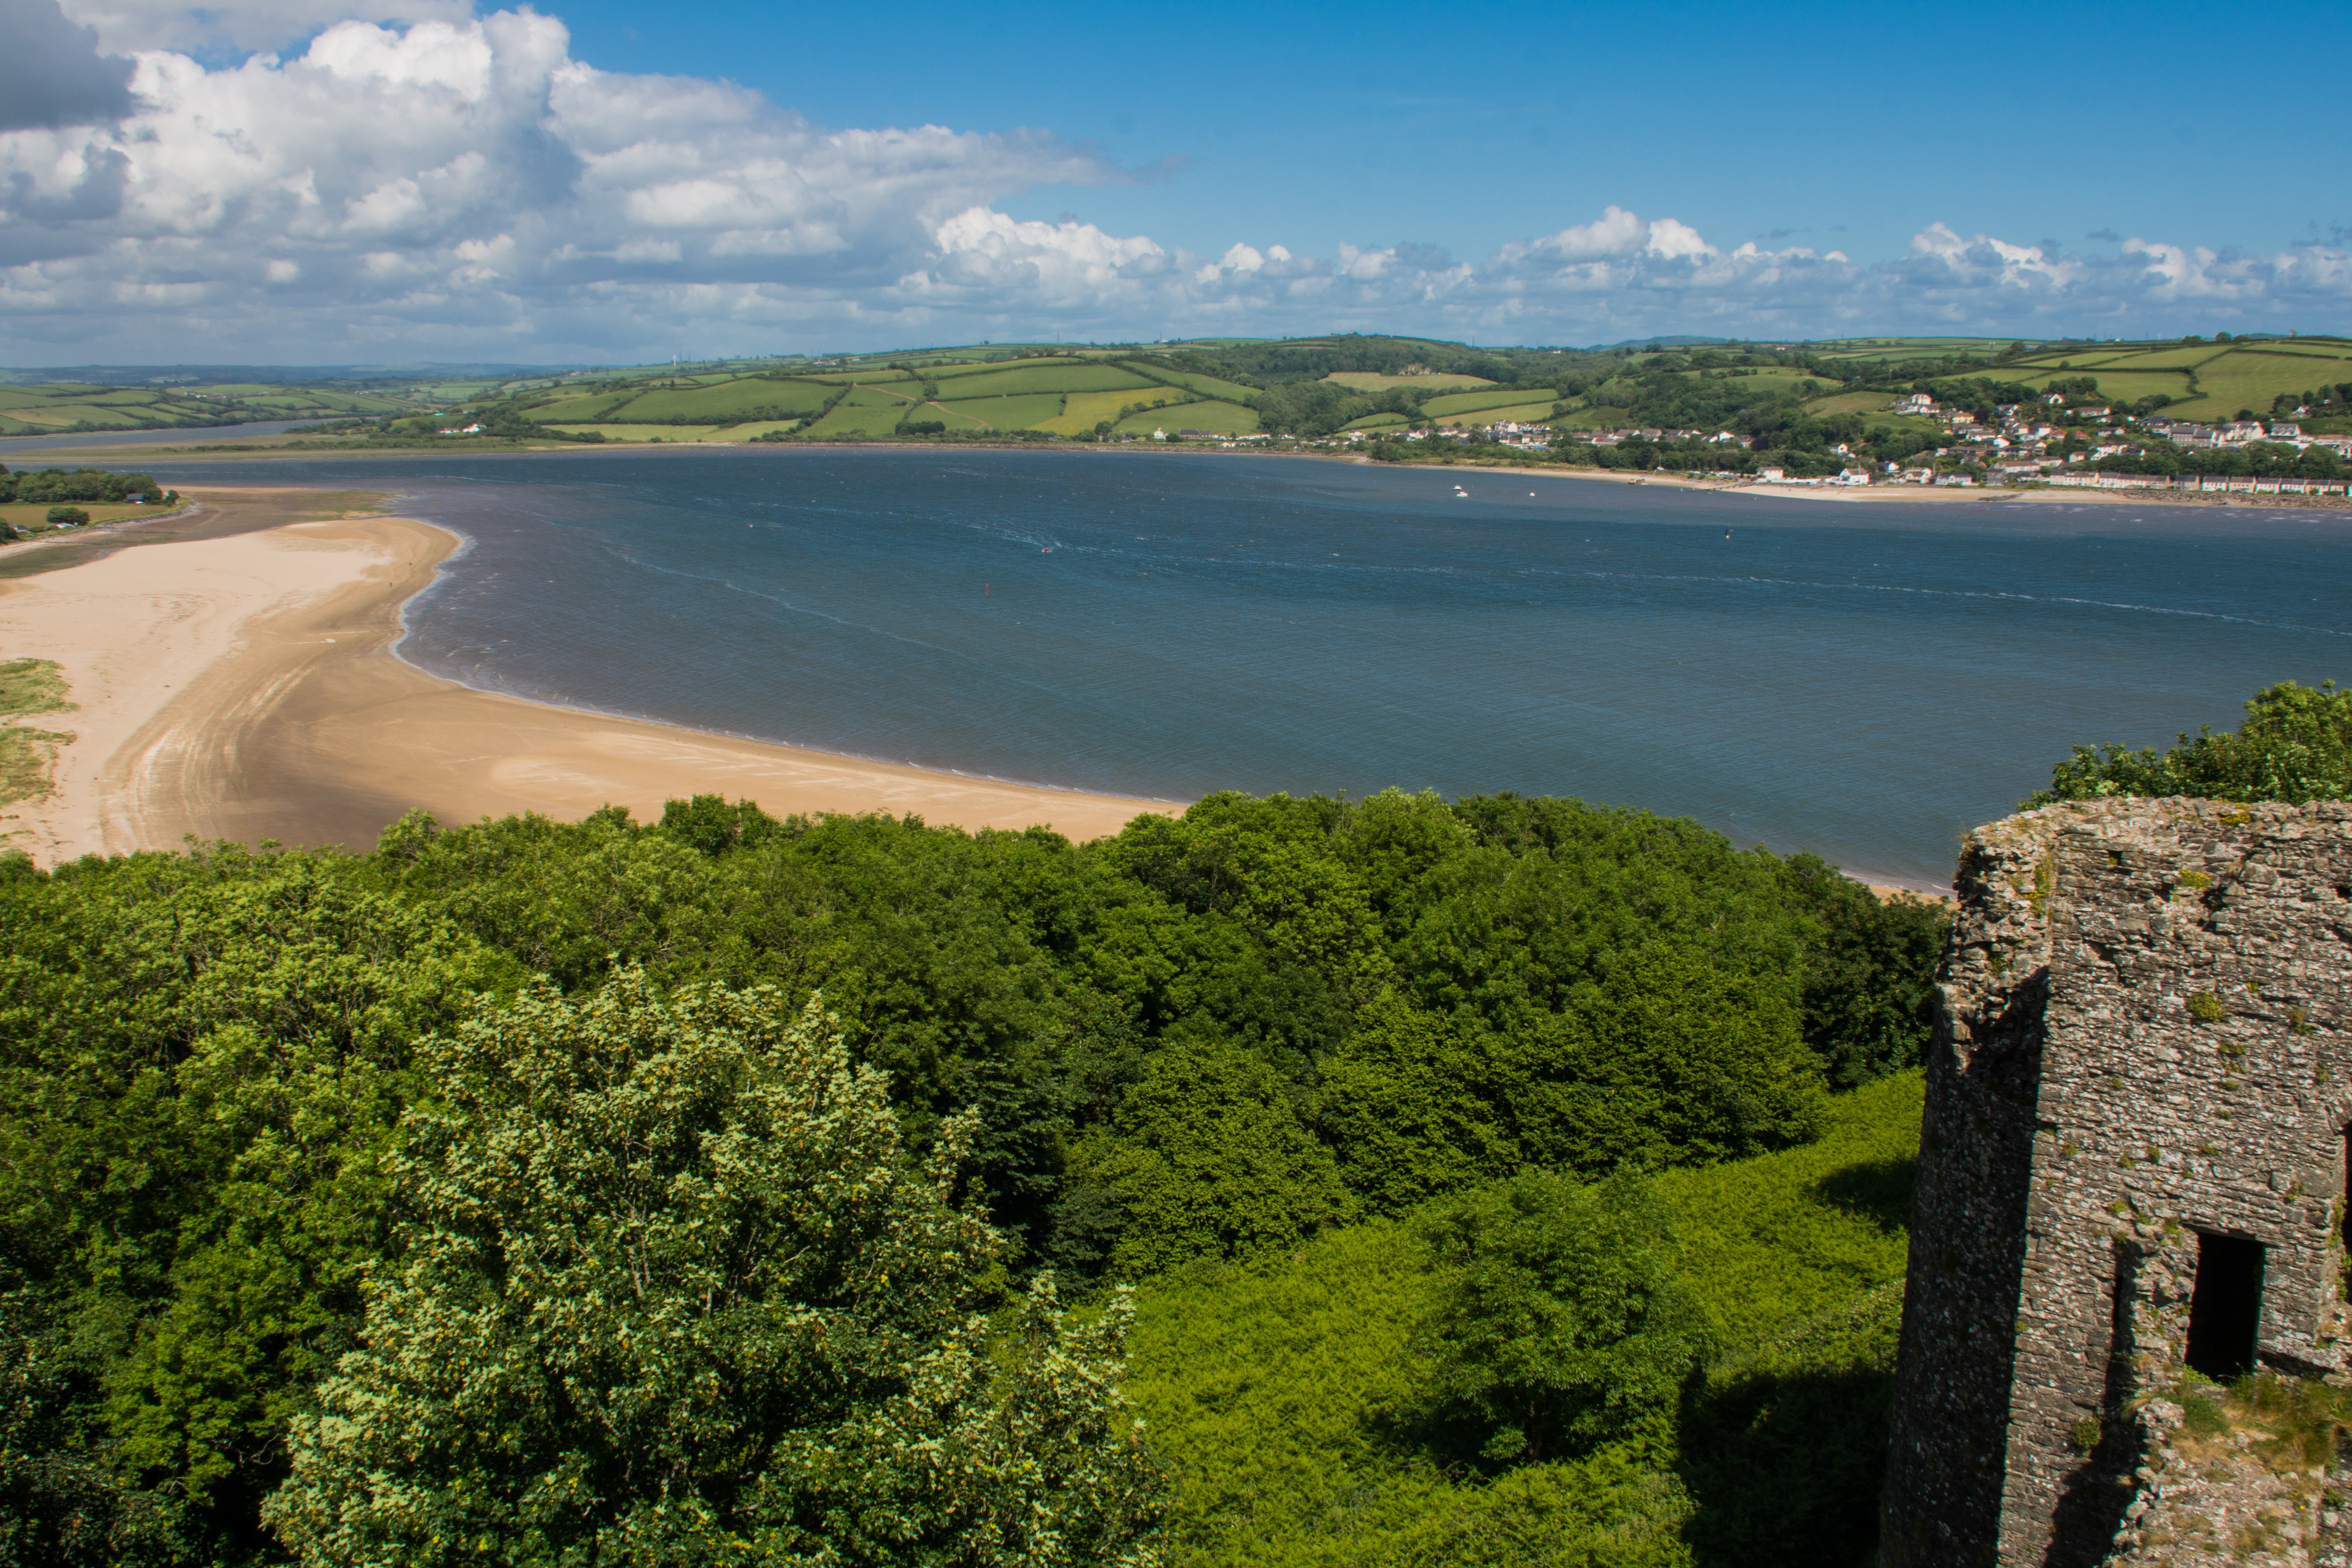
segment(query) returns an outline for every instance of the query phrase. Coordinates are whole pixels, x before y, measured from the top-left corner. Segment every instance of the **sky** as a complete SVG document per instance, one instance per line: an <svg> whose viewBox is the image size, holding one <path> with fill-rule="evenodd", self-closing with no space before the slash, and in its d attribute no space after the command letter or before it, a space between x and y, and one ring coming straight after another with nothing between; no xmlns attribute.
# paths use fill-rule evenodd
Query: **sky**
<svg viewBox="0 0 2352 1568"><path fill-rule="evenodd" d="M616 363L968 342L1391 331L1502 344L1593 344L1669 333L1773 340L1902 332L2041 337L2352 331L2352 205L2326 73L2352 44L2352 6L2242 14L2184 5L1238 5L1087 10L915 3L804 7L716 0L677 9L593 0L498 8L497 0L0 0L0 364Z"/></svg>

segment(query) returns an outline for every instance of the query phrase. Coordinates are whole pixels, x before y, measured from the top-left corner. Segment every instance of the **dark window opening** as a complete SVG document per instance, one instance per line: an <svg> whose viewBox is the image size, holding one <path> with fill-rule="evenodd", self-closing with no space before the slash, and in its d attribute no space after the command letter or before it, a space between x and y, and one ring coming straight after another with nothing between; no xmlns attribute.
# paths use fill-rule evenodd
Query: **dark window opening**
<svg viewBox="0 0 2352 1568"><path fill-rule="evenodd" d="M2187 1359L2191 1369L2218 1381L2239 1377L2252 1371L2260 1321L2265 1250L2261 1243L2244 1238L2200 1233L2199 1260L2189 1325Z"/></svg>

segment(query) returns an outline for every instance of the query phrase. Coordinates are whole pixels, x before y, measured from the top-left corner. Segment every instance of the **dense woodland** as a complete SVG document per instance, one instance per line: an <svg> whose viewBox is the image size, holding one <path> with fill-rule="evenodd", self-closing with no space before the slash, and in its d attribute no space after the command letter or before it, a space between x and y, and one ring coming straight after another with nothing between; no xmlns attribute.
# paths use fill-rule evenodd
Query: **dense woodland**
<svg viewBox="0 0 2352 1568"><path fill-rule="evenodd" d="M0 502L49 503L72 501L116 503L134 495L161 500L167 492L147 475L89 468L68 470L54 468L12 471L0 464Z"/></svg>
<svg viewBox="0 0 2352 1568"><path fill-rule="evenodd" d="M1866 1563L1872 1553L1942 907L1876 897L1813 858L1744 851L1695 824L1565 800L1388 794L1360 801L1221 795L1083 847L1044 830L970 834L885 816L780 819L714 795L671 803L660 822L403 819L366 855L212 846L0 875L0 1563L1559 1564L1681 1568ZM2298 800L2352 796L2352 694L2285 683L2257 693L2236 733L2184 735L2170 751L2078 748L2036 801L2156 793Z"/></svg>
<svg viewBox="0 0 2352 1568"><path fill-rule="evenodd" d="M1822 1528L1865 1550L1921 1050L1944 915L1916 900L1885 903L1814 858L1741 850L1695 824L1556 799L1384 795L1358 802L1220 795L1085 847L1044 831L970 834L885 817L777 818L712 796L672 804L662 820L400 822L370 855L210 847L0 874L0 1562L799 1562L820 1538L850 1562L1399 1561L1503 1562L1552 1540L1567 1560L1801 1560ZM1854 1448L1790 1493L1751 1404L1787 1375ZM1270 1489L1265 1443L1295 1427L1290 1480ZM1213 1435L1246 1409L1248 1444ZM1111 1390L1130 1354L1133 1411ZM1234 1354L1266 1357L1231 1387Z"/></svg>

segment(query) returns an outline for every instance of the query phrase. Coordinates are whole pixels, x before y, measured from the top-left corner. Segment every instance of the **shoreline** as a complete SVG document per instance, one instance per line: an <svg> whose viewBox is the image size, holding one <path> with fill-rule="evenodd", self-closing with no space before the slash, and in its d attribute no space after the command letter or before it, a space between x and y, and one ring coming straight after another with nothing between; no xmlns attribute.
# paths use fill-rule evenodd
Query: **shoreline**
<svg viewBox="0 0 2352 1568"><path fill-rule="evenodd" d="M1186 444L969 441L951 445L877 440L861 442L756 443L752 442L555 443L496 449L403 448L373 450L352 447L297 450L280 447L173 451L162 445L26 449L19 460L123 462L133 453L185 463L261 460L400 459L413 458L516 458L552 454L635 455L754 451L872 452L929 452L1016 451L1097 456L1125 455L1307 459L1403 470L1523 475L1769 499L1822 500L1836 503L1933 504L2142 505L2352 512L2352 497L2179 491L2158 488L2127 489L1887 486L1846 487L1712 480L1670 472L1635 472L1536 464L1415 462L1379 463L1359 451L1224 448Z"/></svg>
<svg viewBox="0 0 2352 1568"><path fill-rule="evenodd" d="M1139 814L1180 814L1188 803L1071 790L856 757L478 689L421 668L400 656L410 606L438 580L437 568L470 542L447 527L374 510L393 501L384 492L203 489L184 510L0 550L0 658L50 657L62 664L76 712L28 717L26 725L76 734L58 751L51 795L0 805L0 851L23 848L42 863L218 840L371 848L384 827L415 806L451 826L525 811L573 821L611 802L656 821L666 799L710 793L754 800L773 815L884 811L970 830L1047 826L1077 842L1116 833ZM1949 887L1858 867L1848 873L1880 894L1948 899ZM37 574L10 574L9 562L66 556Z"/></svg>
<svg viewBox="0 0 2352 1568"><path fill-rule="evenodd" d="M1636 472L1550 466L1432 462L1377 463L1369 457L1356 456L1345 460L1370 467L1441 472L1522 475L1765 499L1824 500L1837 503L1948 504L2117 504L2236 508L2243 510L2352 511L2352 497L2287 495L2259 496L2250 492L2184 492L2156 489L2076 489L2069 487L2013 489L1990 487L1867 486L1842 487L1722 481L1691 478L1678 473Z"/></svg>
<svg viewBox="0 0 2352 1568"><path fill-rule="evenodd" d="M423 521L390 515L265 521L238 529L240 509L290 510L317 492L198 493L205 537L121 542L96 558L0 583L0 656L57 658L78 710L26 721L76 736L58 749L51 794L0 806L0 847L24 849L42 864L217 839L371 848L383 827L415 806L452 826L525 811L573 821L607 804L625 805L640 821L657 820L664 799L711 793L756 800L772 815L881 811L971 829L1047 825L1078 841L1116 832L1137 815L1183 809L1174 803L1010 784L716 734L477 690L418 668L397 655L408 603L432 584L461 537Z"/></svg>

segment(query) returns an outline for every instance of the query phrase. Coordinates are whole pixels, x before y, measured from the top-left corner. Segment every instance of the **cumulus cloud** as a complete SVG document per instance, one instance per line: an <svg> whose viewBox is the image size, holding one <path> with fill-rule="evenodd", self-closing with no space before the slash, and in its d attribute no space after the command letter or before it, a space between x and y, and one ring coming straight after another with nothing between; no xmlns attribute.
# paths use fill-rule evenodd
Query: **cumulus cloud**
<svg viewBox="0 0 2352 1568"><path fill-rule="evenodd" d="M131 77L70 107L25 111L0 137L0 359L22 364L115 360L603 359L1042 335L1048 329L1102 338L1342 330L1425 332L1494 342L1582 342L1669 331L1764 338L1902 330L2122 334L2290 324L2297 312L2339 316L2352 295L2352 252L2339 237L2267 257L2137 237L2091 257L1933 223L1883 261L1780 241L1717 244L1689 221L1618 207L1465 261L1429 243L1341 244L1321 257L1265 235L1227 237L1205 254L1065 216L1041 223L1003 210L1021 192L1137 178L1043 131L979 135L940 126L830 131L726 81L604 72L573 59L561 22L522 10L327 26L299 54L212 67L167 48L139 52ZM58 60L104 62L90 34L42 12ZM294 0L233 14L260 32L317 20Z"/></svg>
<svg viewBox="0 0 2352 1568"><path fill-rule="evenodd" d="M1090 254L962 216L1032 185L1094 184L1123 177L1103 160L1042 132L977 134L937 127L827 132L730 83L602 72L572 59L561 22L521 10L397 28L347 22L327 28L292 60L264 54L219 69L168 50L137 55L132 111L115 124L30 128L0 136L0 339L14 360L124 340L220 354L235 346L341 353L479 353L669 342L682 320L772 338L803 320L855 314L919 273L914 295L1065 292L1143 264L1157 246L1104 237Z"/></svg>
<svg viewBox="0 0 2352 1568"><path fill-rule="evenodd" d="M74 22L95 29L102 47L121 55L140 49L248 50L282 48L350 18L352 8L346 0L231 0L222 5L191 8L184 0L60 0L65 12ZM375 21L401 24L429 20L461 23L473 16L472 0L373 0L366 14Z"/></svg>
<svg viewBox="0 0 2352 1568"><path fill-rule="evenodd" d="M0 0L0 132L91 125L116 120L131 110L131 61L101 54L97 33L68 19L56 0Z"/></svg>

